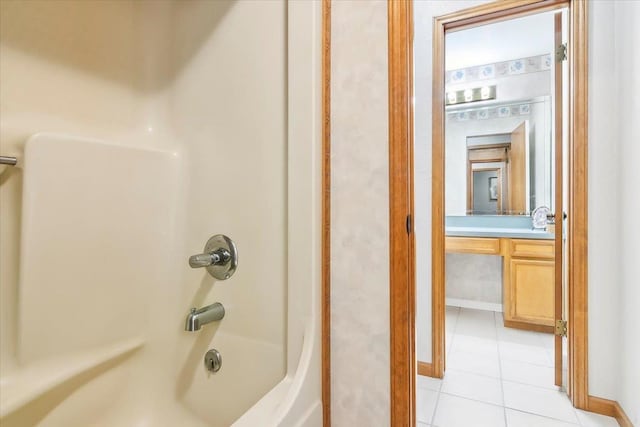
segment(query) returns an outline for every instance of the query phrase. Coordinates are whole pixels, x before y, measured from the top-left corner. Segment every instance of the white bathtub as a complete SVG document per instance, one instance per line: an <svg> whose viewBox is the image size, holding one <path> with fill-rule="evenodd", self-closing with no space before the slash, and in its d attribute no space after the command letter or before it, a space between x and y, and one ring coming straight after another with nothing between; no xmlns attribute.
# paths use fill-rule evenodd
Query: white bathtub
<svg viewBox="0 0 640 427"><path fill-rule="evenodd" d="M18 167L6 169L0 178L0 419L3 426L321 426L320 384L320 3L288 1L64 1L2 2L0 44L0 154L18 156ZM188 268L188 256L200 252L209 236L220 233L229 235L237 243L241 259L236 275L218 283L203 271ZM184 320L191 306L202 307L216 300L226 307L225 319L195 332L184 332ZM216 375L206 372L202 357L210 347L221 351L223 367Z"/></svg>

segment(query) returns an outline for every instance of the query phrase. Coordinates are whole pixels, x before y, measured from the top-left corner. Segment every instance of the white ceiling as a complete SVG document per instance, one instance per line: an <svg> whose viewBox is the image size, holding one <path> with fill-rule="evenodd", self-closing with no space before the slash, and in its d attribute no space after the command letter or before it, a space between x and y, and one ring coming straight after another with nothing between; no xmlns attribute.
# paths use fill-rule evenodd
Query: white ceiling
<svg viewBox="0 0 640 427"><path fill-rule="evenodd" d="M553 51L554 28L553 17L553 12L549 12L516 19L485 25L446 34L445 43L445 52L446 70L458 69L467 67L504 61L549 53Z"/></svg>

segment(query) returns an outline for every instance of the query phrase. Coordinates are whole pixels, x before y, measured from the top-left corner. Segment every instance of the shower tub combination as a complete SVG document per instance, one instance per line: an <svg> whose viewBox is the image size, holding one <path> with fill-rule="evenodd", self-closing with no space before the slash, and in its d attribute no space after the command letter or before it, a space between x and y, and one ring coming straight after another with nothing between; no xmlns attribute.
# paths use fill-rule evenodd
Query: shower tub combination
<svg viewBox="0 0 640 427"><path fill-rule="evenodd" d="M4 426L320 426L320 2L252 1L7 1L0 2L0 154L18 158L17 166L4 167L0 175L0 423ZM237 270L216 280L205 268L190 268L189 257L202 251L207 240L217 234L230 236L239 251ZM192 267L203 263L203 258L191 258ZM220 252L220 263L228 262L228 253ZM197 310L210 306L215 310L204 314ZM222 356L205 360L205 354Z"/></svg>

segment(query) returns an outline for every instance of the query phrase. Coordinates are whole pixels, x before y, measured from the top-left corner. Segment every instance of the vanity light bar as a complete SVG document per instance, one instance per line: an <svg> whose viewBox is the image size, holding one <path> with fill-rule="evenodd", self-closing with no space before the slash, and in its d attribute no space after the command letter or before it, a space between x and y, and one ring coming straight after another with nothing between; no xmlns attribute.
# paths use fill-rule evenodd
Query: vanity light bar
<svg viewBox="0 0 640 427"><path fill-rule="evenodd" d="M496 85L489 86L486 86L455 91L446 92L445 105L454 105L466 103L496 99Z"/></svg>

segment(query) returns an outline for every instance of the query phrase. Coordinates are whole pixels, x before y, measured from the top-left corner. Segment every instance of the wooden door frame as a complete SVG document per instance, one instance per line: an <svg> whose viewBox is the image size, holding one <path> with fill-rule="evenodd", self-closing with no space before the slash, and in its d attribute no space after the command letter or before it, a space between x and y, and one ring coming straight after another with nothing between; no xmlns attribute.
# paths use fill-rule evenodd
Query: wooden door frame
<svg viewBox="0 0 640 427"><path fill-rule="evenodd" d="M389 142L390 194L395 196L390 198L390 321L391 325L390 344L392 365L390 371L390 426L415 426L415 418L415 321L413 275L413 267L408 261L413 258L414 242L407 233L407 214L413 211L412 188L401 188L405 185L411 185L409 171L413 170L412 138L413 116L409 95L412 91L412 65L413 31L392 32L390 28L409 28L412 24L412 0L388 0L389 54ZM331 325L330 242L331 158L330 109L331 87L331 0L322 0L322 152L322 287L321 291L322 331L322 385L323 427L331 427ZM396 86L391 82L396 82L403 87Z"/></svg>
<svg viewBox="0 0 640 427"><path fill-rule="evenodd" d="M565 251L564 244L564 195L563 191L564 179L564 173L563 114L557 114L563 112L564 98L563 66L556 63L554 67L554 91L555 115L553 122L553 126L555 130L555 160L554 171L555 181L554 185L555 191L554 210L556 214L554 244L554 260L555 264L554 277L554 319L564 319L564 275L565 271L563 267ZM563 348L564 344L562 335L554 335L554 385L563 386ZM554 47L563 43L563 17L559 14L554 15ZM567 376L569 381L572 376Z"/></svg>
<svg viewBox="0 0 640 427"><path fill-rule="evenodd" d="M322 260L321 287L321 338L322 342L321 355L321 391L323 422L324 427L331 427L331 368L330 333L331 329L330 314L331 289L330 284L330 228L331 174L331 128L330 124L331 64L331 0L322 0L322 21L321 25L322 35L322 151L322 230L321 256Z"/></svg>
<svg viewBox="0 0 640 427"><path fill-rule="evenodd" d="M570 74L569 161L569 201L568 212L570 216L568 247L569 307L568 319L569 365L570 375L569 396L575 407L589 410L587 342L587 60L587 2L583 0L505 0L490 3L435 18L433 31L432 186L432 363L420 363L418 369L421 374L442 378L444 371L444 269L445 265L444 196L444 30L460 29L482 23L493 22L534 13L568 7L570 16ZM413 96L413 78L411 64L413 48L412 2L408 0L389 0L390 193L391 227L391 357L392 376L391 402L393 426L412 426L414 421L411 415L415 409L413 377L414 352L415 276L414 234L405 228L406 218L413 218L413 107L409 101Z"/></svg>
<svg viewBox="0 0 640 427"><path fill-rule="evenodd" d="M413 194L413 11L413 0L388 0L388 32L389 126L389 181L390 239L390 369L391 373L390 394L390 426L415 426L415 389L416 371L415 348L415 241L412 230Z"/></svg>

